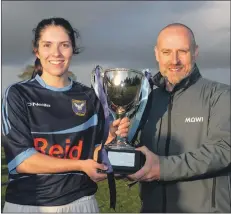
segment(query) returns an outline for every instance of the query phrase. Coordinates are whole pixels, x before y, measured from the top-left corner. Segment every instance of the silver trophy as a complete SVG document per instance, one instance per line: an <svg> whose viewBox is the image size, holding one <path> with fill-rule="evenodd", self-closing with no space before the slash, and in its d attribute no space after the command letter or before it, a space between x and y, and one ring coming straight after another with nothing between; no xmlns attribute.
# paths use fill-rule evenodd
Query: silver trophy
<svg viewBox="0 0 231 214"><path fill-rule="evenodd" d="M134 133L138 127L137 122L142 118L136 119L136 115L140 109L142 101L147 101L147 92L150 87L145 76L144 72L133 69L121 68L111 68L113 69L100 70L100 78L101 76L103 90L106 96L108 107L110 112L113 116L115 120L116 119L125 117L129 117L131 125L130 124L130 129L133 128L132 132ZM114 140L105 146L109 159L115 173L126 174L130 174L135 172L140 169L144 161L141 152L135 150L135 144L131 142L128 138L122 138L118 136ZM92 78L92 85L95 86L94 72ZM141 110L143 110L138 114L141 116L144 109L145 105L143 105ZM144 99L144 88L146 95L146 99ZM145 88L144 83L146 83Z"/></svg>

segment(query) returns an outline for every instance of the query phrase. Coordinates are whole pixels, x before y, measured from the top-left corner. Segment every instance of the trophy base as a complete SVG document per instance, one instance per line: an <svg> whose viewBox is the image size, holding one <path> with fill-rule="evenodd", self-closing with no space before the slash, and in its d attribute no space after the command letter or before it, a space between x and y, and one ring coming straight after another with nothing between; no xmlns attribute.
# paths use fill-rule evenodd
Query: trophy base
<svg viewBox="0 0 231 214"><path fill-rule="evenodd" d="M141 169L141 168L144 164L145 160L145 156L139 151L135 150L135 148L127 144L125 144L122 146L115 145L111 144L113 145L105 145L105 149L107 153L108 157L113 169L115 175L116 174L127 175L132 174L136 172Z"/></svg>

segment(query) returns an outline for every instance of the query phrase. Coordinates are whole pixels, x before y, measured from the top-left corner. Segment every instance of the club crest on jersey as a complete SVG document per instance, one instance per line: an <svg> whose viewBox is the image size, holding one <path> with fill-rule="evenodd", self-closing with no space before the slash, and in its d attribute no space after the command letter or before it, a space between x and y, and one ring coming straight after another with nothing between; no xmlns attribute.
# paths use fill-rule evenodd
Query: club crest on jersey
<svg viewBox="0 0 231 214"><path fill-rule="evenodd" d="M86 112L86 100L72 100L72 108L75 114L79 116L85 116Z"/></svg>

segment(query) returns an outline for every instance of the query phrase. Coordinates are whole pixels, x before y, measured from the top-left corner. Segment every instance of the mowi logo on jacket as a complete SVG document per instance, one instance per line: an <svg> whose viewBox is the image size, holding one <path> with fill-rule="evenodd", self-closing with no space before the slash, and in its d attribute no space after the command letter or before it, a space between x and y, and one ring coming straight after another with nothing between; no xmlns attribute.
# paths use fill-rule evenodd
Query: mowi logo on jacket
<svg viewBox="0 0 231 214"><path fill-rule="evenodd" d="M34 146L36 150L41 152L41 153L50 155L51 156L60 158L62 157L66 159L66 158L73 159L80 159L82 151L83 145L83 140L79 140L78 144L74 146L71 147L70 144L71 143L70 139L66 139L65 144L65 148L58 144L52 145L50 148L49 147L49 145L47 139L43 138L35 138L34 141ZM47 150L48 148L50 149L48 150Z"/></svg>
<svg viewBox="0 0 231 214"><path fill-rule="evenodd" d="M185 123L190 123L203 122L203 117L189 117L185 118Z"/></svg>

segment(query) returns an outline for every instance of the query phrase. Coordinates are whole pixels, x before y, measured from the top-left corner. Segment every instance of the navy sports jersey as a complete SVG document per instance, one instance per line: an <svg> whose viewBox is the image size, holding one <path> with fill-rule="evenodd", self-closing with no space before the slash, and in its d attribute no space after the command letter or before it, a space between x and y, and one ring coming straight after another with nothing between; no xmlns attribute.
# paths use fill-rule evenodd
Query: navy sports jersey
<svg viewBox="0 0 231 214"><path fill-rule="evenodd" d="M85 173L76 171L72 172L49 174L20 174L16 172L16 167L23 161L38 152L58 158L66 158L80 160L92 158L94 148L94 144L101 143L103 131L104 118L102 109L96 96L93 89L76 82L71 81L70 85L63 88L55 88L46 85L38 74L34 79L17 83L11 86L6 90L3 102L2 111L2 128L3 133L8 139L4 146L8 166L10 183L7 188L6 195L6 201L13 203L25 205L50 206L63 205L85 196L94 194L97 190L97 186Z"/></svg>

